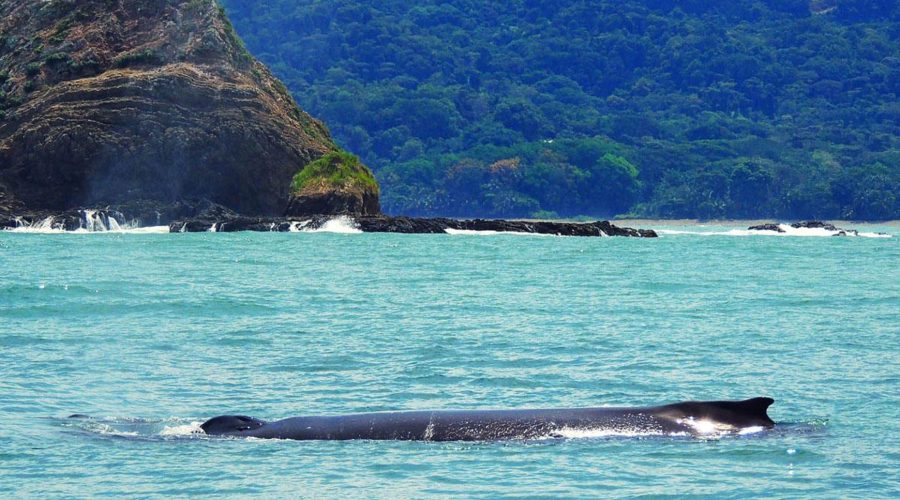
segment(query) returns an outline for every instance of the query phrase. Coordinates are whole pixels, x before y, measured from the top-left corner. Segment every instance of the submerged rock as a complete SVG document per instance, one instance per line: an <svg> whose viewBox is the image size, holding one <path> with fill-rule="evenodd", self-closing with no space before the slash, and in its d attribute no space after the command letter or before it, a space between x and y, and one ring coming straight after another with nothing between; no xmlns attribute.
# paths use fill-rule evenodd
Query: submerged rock
<svg viewBox="0 0 900 500"><path fill-rule="evenodd" d="M285 87L248 53L215 0L147 0L138 2L6 0L0 3L0 186L0 212L22 214L26 211L65 211L80 207L131 204L144 199L150 204L174 205L190 199L208 199L243 214L282 215L287 204L292 177L310 162L337 149L324 125L298 109Z"/></svg>

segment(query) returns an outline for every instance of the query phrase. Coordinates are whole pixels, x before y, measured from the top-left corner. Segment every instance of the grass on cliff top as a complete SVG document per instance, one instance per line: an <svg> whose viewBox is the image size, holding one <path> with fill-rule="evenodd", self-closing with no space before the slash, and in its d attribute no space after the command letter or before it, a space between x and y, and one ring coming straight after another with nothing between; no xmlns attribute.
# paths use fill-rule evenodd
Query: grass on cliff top
<svg viewBox="0 0 900 500"><path fill-rule="evenodd" d="M334 189L353 190L371 190L379 194L379 186L372 173L366 166L362 164L357 156L343 151L330 153L310 163L294 176L292 183L292 192L296 194L304 192Z"/></svg>

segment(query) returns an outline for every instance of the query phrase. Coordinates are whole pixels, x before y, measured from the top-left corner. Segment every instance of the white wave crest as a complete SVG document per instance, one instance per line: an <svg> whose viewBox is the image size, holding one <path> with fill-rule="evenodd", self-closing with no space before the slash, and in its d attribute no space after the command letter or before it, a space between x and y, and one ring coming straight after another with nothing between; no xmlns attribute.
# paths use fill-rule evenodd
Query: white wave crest
<svg viewBox="0 0 900 500"><path fill-rule="evenodd" d="M444 230L447 234L454 235L467 235L488 236L503 235L526 236L557 236L559 235L536 233L504 231L484 230L466 230L447 228Z"/></svg>
<svg viewBox="0 0 900 500"><path fill-rule="evenodd" d="M15 233L36 234L77 234L81 235L88 234L157 234L170 233L169 226L153 226L129 228L122 228L114 230L100 231L92 231L82 228L76 230L70 231L60 228L45 227L38 225L33 226L21 226L14 228L7 229L3 232Z"/></svg>
<svg viewBox="0 0 900 500"><path fill-rule="evenodd" d="M324 233L355 234L363 233L356 225L354 221L348 216L338 216L328 221L320 227L315 229L309 229L304 226L306 225L299 226L297 230L301 232ZM294 231L293 224L291 230Z"/></svg>
<svg viewBox="0 0 900 500"><path fill-rule="evenodd" d="M170 233L170 228L167 226L149 226L145 227L141 227L128 230L121 231L126 234L157 234Z"/></svg>
<svg viewBox="0 0 900 500"><path fill-rule="evenodd" d="M685 432L666 432L657 429L613 428L598 428L594 429L586 428L564 428L558 430L553 433L553 437L561 437L567 439L589 439L616 438L620 437L627 438L650 437L686 437L690 435Z"/></svg>
<svg viewBox="0 0 900 500"><path fill-rule="evenodd" d="M858 235L859 237L872 238L892 238L892 235L884 233L859 232Z"/></svg>
<svg viewBox="0 0 900 500"><path fill-rule="evenodd" d="M108 212L103 212L96 210L80 210L79 228L72 230L66 230L64 221L54 216L49 216L41 220L32 222L16 217L16 228L7 229L8 232L21 233L54 234L77 234L110 233L120 234L135 233L169 233L169 227L162 226L141 227L137 221L119 221L115 216Z"/></svg>
<svg viewBox="0 0 900 500"><path fill-rule="evenodd" d="M85 430L102 436L125 437L140 437L139 433L135 431L128 431L120 429L106 423L99 423L99 422L85 427Z"/></svg>
<svg viewBox="0 0 900 500"><path fill-rule="evenodd" d="M205 433L201 427L202 422L198 421L185 424L169 426L164 427L159 433L160 436L169 437L173 437L192 436Z"/></svg>

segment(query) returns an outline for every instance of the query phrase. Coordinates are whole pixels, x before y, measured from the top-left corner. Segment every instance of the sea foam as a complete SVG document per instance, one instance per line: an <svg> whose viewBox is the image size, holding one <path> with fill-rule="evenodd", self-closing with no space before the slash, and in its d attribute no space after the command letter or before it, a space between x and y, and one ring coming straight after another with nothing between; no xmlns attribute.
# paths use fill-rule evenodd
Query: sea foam
<svg viewBox="0 0 900 500"><path fill-rule="evenodd" d="M74 230L66 230L64 220L53 216L49 216L37 221L30 222L21 218L16 219L17 227L5 230L9 232L26 233L51 234L63 233L70 234L113 233L119 234L130 233L169 233L169 226L157 226L141 227L137 221L119 221L115 216L95 210L81 210L80 215L79 227Z"/></svg>
<svg viewBox="0 0 900 500"><path fill-rule="evenodd" d="M168 437L178 437L195 436L199 434L206 434L201 427L202 422L198 421L188 423L179 425L166 426L159 432L159 436Z"/></svg>
<svg viewBox="0 0 900 500"><path fill-rule="evenodd" d="M450 235L466 235L489 236L504 235L527 236L557 236L559 235L522 232L505 231L485 230L470 230L447 228L443 230Z"/></svg>
<svg viewBox="0 0 900 500"><path fill-rule="evenodd" d="M338 216L328 221L320 227L314 229L308 228L304 225L297 228L298 232L327 233L352 234L358 234L364 232L359 229L351 218L347 216ZM294 230L292 225L292 231Z"/></svg>

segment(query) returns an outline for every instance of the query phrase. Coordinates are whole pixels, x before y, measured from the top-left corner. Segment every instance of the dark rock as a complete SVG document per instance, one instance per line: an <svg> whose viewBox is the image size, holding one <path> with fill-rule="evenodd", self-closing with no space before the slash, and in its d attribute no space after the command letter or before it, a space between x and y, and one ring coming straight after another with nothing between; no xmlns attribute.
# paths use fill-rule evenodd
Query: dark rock
<svg viewBox="0 0 900 500"><path fill-rule="evenodd" d="M509 232L571 236L593 236L658 237L653 230L625 228L616 226L607 221L600 221L589 223L574 223L531 221L489 220L485 219L463 220L440 218L428 218L394 217L380 215L351 217L353 222L362 232L402 233L407 234L443 234L447 229L460 230ZM232 231L284 231L320 228L333 217L322 215L303 218L254 218L235 215L223 217L207 214L191 219L173 222L170 226L171 232Z"/></svg>
<svg viewBox="0 0 900 500"><path fill-rule="evenodd" d="M781 228L779 224L768 223L766 224L758 225L749 227L748 230L765 231L771 231L781 233L786 232Z"/></svg>
<svg viewBox="0 0 900 500"><path fill-rule="evenodd" d="M378 216L376 217L358 217L354 219L358 227L365 232L385 232L411 234L430 234L445 233L447 228L455 228L456 221L451 219L433 218L423 218Z"/></svg>
<svg viewBox="0 0 900 500"><path fill-rule="evenodd" d="M790 224L794 228L823 229L829 231L841 231L841 229L836 227L832 224L826 222L813 220L811 221L804 221Z"/></svg>
<svg viewBox="0 0 900 500"><path fill-rule="evenodd" d="M858 236L858 231L851 229L845 229L837 227L830 223L821 221L812 220L810 221L803 221L790 224L790 227L797 229L805 228L806 229L821 229L836 233L832 236L846 236L851 235ZM748 227L749 230L772 231L780 233L786 232L779 224L769 223L761 225Z"/></svg>
<svg viewBox="0 0 900 500"><path fill-rule="evenodd" d="M380 205L378 193L343 190L331 190L324 192L291 196L286 212L285 217L303 217L315 214L376 215L380 213Z"/></svg>

